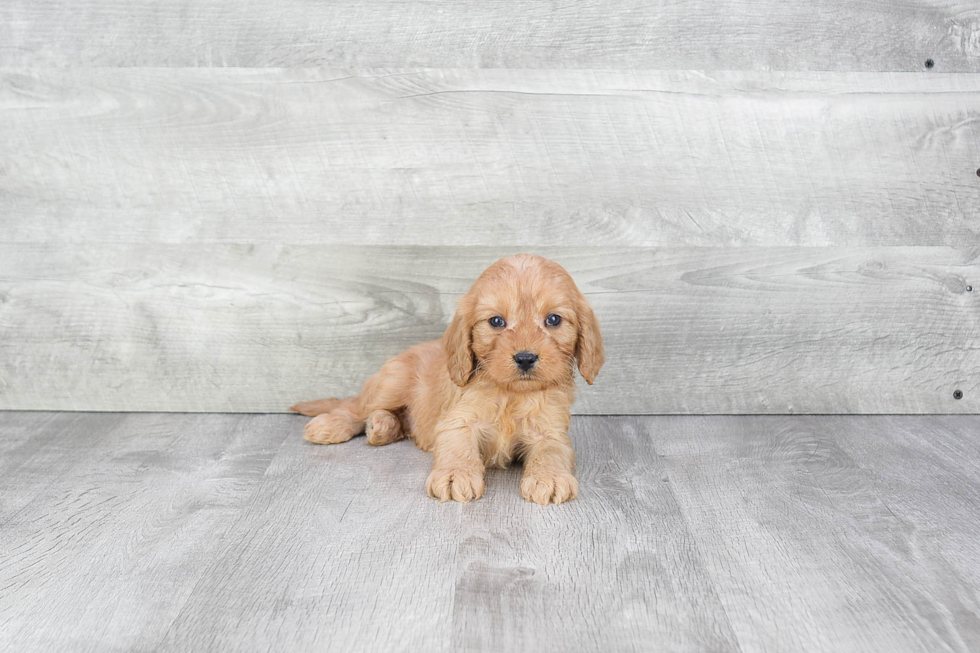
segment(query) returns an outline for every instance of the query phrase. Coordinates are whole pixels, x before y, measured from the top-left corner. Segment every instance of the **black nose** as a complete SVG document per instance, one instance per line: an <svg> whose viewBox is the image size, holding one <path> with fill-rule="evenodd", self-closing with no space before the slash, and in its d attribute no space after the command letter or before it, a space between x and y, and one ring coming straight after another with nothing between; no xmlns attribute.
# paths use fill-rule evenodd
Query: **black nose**
<svg viewBox="0 0 980 653"><path fill-rule="evenodd" d="M532 368L538 360L538 356L532 352L522 351L515 354L513 358L515 362L521 370L526 372Z"/></svg>

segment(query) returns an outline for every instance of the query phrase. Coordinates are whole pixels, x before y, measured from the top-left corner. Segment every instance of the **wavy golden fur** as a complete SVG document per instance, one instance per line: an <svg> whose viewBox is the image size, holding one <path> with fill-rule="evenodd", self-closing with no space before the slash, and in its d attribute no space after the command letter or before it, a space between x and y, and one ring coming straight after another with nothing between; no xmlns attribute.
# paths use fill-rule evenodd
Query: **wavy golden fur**
<svg viewBox="0 0 980 653"><path fill-rule="evenodd" d="M433 452L433 465L425 486L429 495L440 500L468 501L483 496L485 467L505 467L516 458L524 461L524 473L520 488L524 498L542 505L570 500L577 495L578 483L574 475L574 452L567 434L575 392L574 363L590 385L603 365L603 343L595 314L567 272L559 264L538 256L521 254L498 261L485 270L458 303L457 311L442 339L417 345L388 360L364 385L359 396L346 400L326 399L297 404L290 409L314 417L305 428L304 437L315 444L341 443L364 431L370 445L384 445L408 436L423 450Z"/></svg>

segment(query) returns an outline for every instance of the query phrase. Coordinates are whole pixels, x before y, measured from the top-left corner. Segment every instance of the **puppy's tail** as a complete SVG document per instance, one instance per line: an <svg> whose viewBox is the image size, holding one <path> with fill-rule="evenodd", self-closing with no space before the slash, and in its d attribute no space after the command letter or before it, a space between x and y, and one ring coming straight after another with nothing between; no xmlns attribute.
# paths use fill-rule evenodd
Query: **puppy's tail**
<svg viewBox="0 0 980 653"><path fill-rule="evenodd" d="M322 399L298 403L288 409L306 416L312 417L329 412L338 406L343 401L333 398Z"/></svg>

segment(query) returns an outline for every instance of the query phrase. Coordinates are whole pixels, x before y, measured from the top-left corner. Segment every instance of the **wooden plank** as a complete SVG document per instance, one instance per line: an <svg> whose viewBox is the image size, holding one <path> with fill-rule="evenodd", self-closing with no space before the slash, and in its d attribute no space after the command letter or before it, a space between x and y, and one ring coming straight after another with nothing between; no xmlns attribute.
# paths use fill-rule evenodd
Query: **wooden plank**
<svg viewBox="0 0 980 653"><path fill-rule="evenodd" d="M980 206L980 75L543 70L478 70L6 69L0 75L0 242L250 242L433 245L595 245L804 246L959 245L980 240L974 207Z"/></svg>
<svg viewBox="0 0 980 653"><path fill-rule="evenodd" d="M268 416L132 415L126 416L66 415L54 421L70 428L43 427L43 415L33 415L40 425L37 461L30 459L4 477L4 494L30 495L30 500L4 512L0 536L0 648L22 650L150 650L163 638L214 553L214 547L239 515L287 432L293 435L293 423ZM54 449L73 464L46 466ZM115 423L107 431L106 422L110 416ZM0 442L8 428L0 425Z"/></svg>
<svg viewBox="0 0 980 653"><path fill-rule="evenodd" d="M910 531L918 541L926 543L941 554L941 565L953 568L958 576L975 588L980 588L980 567L975 563L980 557L980 543L974 523L980 499L980 484L976 481L980 468L980 416L948 416L904 418L894 416L881 421L871 421L877 428L866 428L866 437L838 437L839 446L873 477L882 494L888 496L888 508L902 520L915 526ZM980 614L980 596L975 592L957 597L964 604L959 614ZM980 648L980 637L974 637L968 649ZM961 531L956 524L972 525ZM842 429L834 432L843 434L847 432Z"/></svg>
<svg viewBox="0 0 980 653"><path fill-rule="evenodd" d="M3 438L0 438L0 477L4 477L24 462L25 457L29 456L37 451L39 437L43 437L45 431L51 423L60 419L60 414L40 413L11 413L3 414ZM0 506L3 501L5 497L0 495Z"/></svg>
<svg viewBox="0 0 980 653"><path fill-rule="evenodd" d="M215 549L213 558L159 646L160 650L251 650L370 651L449 651L452 606L461 504L443 505L429 498L423 489L430 457L406 440L380 449L366 446L363 437L346 446L312 446L300 437L305 418L278 416L279 424L290 424L292 433L269 468L247 511Z"/></svg>
<svg viewBox="0 0 980 653"><path fill-rule="evenodd" d="M18 477L18 482L4 487L0 495L0 528L50 486L51 479L70 475L77 466L91 464L93 456L104 455L104 451L94 452L88 446L91 439L119 436L125 418L115 414L84 417L74 414L24 412L26 413L3 413L2 418L2 436L0 440L0 478Z"/></svg>
<svg viewBox="0 0 980 653"><path fill-rule="evenodd" d="M664 468L647 439L645 424L624 418L575 419L570 433L575 447L581 492L578 499L555 510L544 510L523 500L518 491L521 469L489 472L486 496L462 512L461 543L456 557L459 570L455 593L453 651L635 651L639 642L666 651L741 651L731 626L701 561L698 541L692 538L664 475Z"/></svg>
<svg viewBox="0 0 980 653"><path fill-rule="evenodd" d="M466 650L631 651L657 645L670 651L973 651L980 647L978 584L980 468L979 416L864 416L575 417L572 427L582 491L575 501L548 509L523 502L518 493L519 470L490 473L485 498L470 504L438 504L423 493L429 456L405 441L382 448L367 447L363 438L335 446L313 446L300 439L303 419L297 416L26 414L0 413L0 445L29 431L42 458L57 450L79 462L72 466L15 465L0 478L1 495L47 483L0 524L0 649L20 651L85 650L235 651Z"/></svg>
<svg viewBox="0 0 980 653"><path fill-rule="evenodd" d="M638 0L543 3L509 0L491 2L411 0L366 3L356 0L309 3L298 0L241 3L222 0L208 2L132 0L79 0L38 3L27 0L7 0L0 9L0 65L207 66L301 66L336 65L516 68L592 68L836 70L926 70L923 63L931 57L939 70L980 71L980 13L975 4L958 0L914 0L898 4L869 0L824 0L815 3L755 2L740 0L648 3Z"/></svg>
<svg viewBox="0 0 980 653"><path fill-rule="evenodd" d="M820 417L799 418L781 417L726 417L643 419L662 465L743 651L847 650L852 651L971 651L980 645L980 611L976 582L946 560L932 537L924 537L920 528L933 519L920 512L895 512L891 507L897 486L885 484L846 453L841 443L853 442L867 448L893 439L891 427L904 419ZM969 514L945 508L935 519L945 521L951 534L961 532L974 562L980 550L975 534L980 525L975 508ZM938 507L936 499L947 492L945 479L934 476L911 491L898 492L919 509ZM959 428L943 433L945 442L974 440L978 419L959 416ZM888 473L901 473L895 457L875 463ZM922 440L902 454L915 462L925 448ZM975 465L969 476L970 494L976 496L980 483Z"/></svg>
<svg viewBox="0 0 980 653"><path fill-rule="evenodd" d="M355 393L384 360L415 343L441 336L457 300L486 265L514 250L487 248L100 244L87 246L15 244L0 246L0 408L15 409L222 411L278 412L298 400ZM574 409L579 414L658 413L914 413L980 412L979 292L965 290L980 279L980 251L936 247L828 248L678 248L556 248L537 251L566 265L596 309L606 341L607 361L594 387L584 387Z"/></svg>

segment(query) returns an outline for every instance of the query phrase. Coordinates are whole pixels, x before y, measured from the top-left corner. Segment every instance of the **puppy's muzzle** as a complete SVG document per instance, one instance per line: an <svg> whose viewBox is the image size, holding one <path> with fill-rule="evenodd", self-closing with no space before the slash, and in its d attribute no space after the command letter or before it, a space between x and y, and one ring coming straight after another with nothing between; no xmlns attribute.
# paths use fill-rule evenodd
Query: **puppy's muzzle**
<svg viewBox="0 0 980 653"><path fill-rule="evenodd" d="M537 354L526 351L522 351L517 353L513 356L513 360L522 371L523 372L527 372L531 370L537 362L538 358Z"/></svg>

